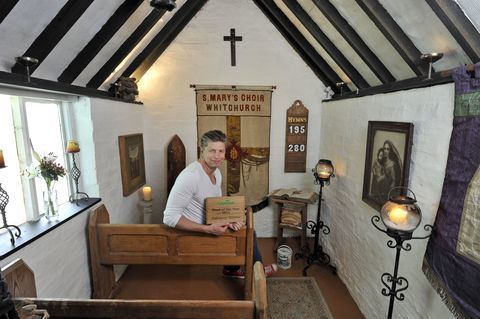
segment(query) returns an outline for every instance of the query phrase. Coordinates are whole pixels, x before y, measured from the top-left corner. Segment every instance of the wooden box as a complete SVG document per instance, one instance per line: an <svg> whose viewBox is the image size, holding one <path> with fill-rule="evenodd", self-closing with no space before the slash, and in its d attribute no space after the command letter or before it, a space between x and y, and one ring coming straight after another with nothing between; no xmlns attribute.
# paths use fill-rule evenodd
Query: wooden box
<svg viewBox="0 0 480 319"><path fill-rule="evenodd" d="M245 196L224 196L222 197L211 197L206 199L206 223L208 224L240 221L245 222Z"/></svg>

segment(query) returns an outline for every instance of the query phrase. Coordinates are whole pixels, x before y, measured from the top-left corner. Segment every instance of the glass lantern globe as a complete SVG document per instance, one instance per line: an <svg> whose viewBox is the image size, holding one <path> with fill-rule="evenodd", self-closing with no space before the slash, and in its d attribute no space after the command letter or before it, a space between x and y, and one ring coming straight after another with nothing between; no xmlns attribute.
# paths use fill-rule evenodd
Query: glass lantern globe
<svg viewBox="0 0 480 319"><path fill-rule="evenodd" d="M333 163L329 160L324 159L320 159L317 164L314 171L319 179L323 181L325 181L329 180L334 171Z"/></svg>
<svg viewBox="0 0 480 319"><path fill-rule="evenodd" d="M405 233L412 233L420 224L422 217L421 210L416 203L415 195L413 199L406 195L391 195L386 203L382 206L380 214L382 222L386 226L387 230Z"/></svg>

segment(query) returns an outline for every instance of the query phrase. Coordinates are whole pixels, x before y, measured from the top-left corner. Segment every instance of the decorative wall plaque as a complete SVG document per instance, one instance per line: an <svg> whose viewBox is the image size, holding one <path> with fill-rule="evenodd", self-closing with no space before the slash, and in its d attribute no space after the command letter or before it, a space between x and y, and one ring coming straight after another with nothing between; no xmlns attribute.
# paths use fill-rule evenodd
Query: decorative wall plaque
<svg viewBox="0 0 480 319"><path fill-rule="evenodd" d="M285 161L284 172L306 172L306 166L307 143L308 127L308 109L304 106L300 100L296 100L291 107L287 110L286 123L286 132L285 155Z"/></svg>

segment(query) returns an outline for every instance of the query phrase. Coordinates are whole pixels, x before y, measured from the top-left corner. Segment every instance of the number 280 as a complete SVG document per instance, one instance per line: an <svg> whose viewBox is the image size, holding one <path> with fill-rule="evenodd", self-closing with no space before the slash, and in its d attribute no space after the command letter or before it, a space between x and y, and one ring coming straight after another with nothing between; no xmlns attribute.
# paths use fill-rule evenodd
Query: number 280
<svg viewBox="0 0 480 319"><path fill-rule="evenodd" d="M288 147L288 152L304 152L305 150L305 145L303 144L289 144Z"/></svg>

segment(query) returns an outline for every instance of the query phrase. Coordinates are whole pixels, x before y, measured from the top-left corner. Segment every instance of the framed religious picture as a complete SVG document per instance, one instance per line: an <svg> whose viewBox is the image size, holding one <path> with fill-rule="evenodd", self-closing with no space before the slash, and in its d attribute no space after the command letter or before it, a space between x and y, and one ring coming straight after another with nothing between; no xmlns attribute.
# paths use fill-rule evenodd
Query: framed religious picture
<svg viewBox="0 0 480 319"><path fill-rule="evenodd" d="M369 121L366 149L366 154L362 200L378 211L388 199L388 194L393 187L400 186L408 187L408 183L410 160L414 127L412 123Z"/></svg>
<svg viewBox="0 0 480 319"><path fill-rule="evenodd" d="M145 184L146 180L145 173L144 150L143 145L143 134L131 134L131 135L118 136L119 142L119 147L121 170L123 196L128 196Z"/></svg>

